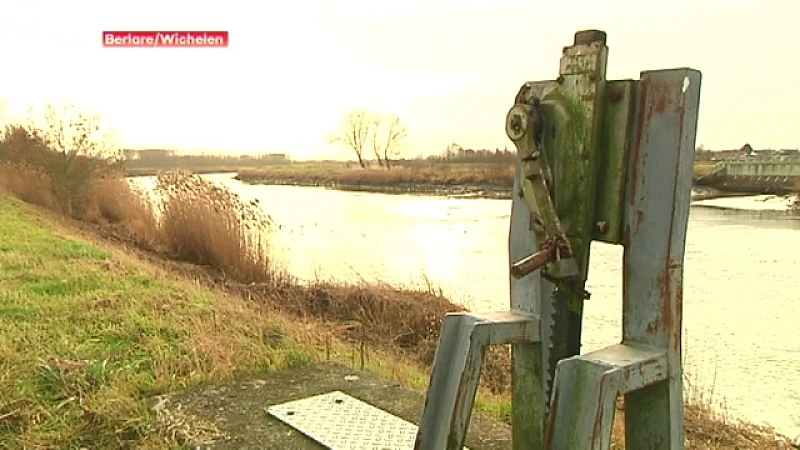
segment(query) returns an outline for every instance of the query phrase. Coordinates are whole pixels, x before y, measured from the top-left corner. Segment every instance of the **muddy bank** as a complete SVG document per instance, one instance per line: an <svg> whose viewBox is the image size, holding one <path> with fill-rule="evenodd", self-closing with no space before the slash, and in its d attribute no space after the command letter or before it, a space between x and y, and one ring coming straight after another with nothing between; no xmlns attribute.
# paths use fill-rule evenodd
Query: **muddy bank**
<svg viewBox="0 0 800 450"><path fill-rule="evenodd" d="M358 184L308 179L258 178L240 177L238 175L233 178L244 183L252 185L274 185L312 187L319 187L344 191L390 194L421 195L472 198L499 199L511 199L512 187L503 185L487 184L433 184L401 183L388 185L368 184ZM726 192L711 188L698 186L693 188L691 201L705 200L721 197L744 195L739 193Z"/></svg>
<svg viewBox="0 0 800 450"><path fill-rule="evenodd" d="M193 168L125 168L124 172L126 177L135 177L156 176L159 172L173 170L187 170L201 175L212 174L230 173L232 174L236 173L241 169L230 167Z"/></svg>
<svg viewBox="0 0 800 450"><path fill-rule="evenodd" d="M512 186L492 185L478 185L458 184L454 185L440 184L427 184L401 183L385 185L344 183L335 181L324 181L309 179L286 179L274 178L244 179L237 176L233 179L252 185L279 185L313 187L320 187L345 191L391 194L402 194L444 196L454 196L476 198L511 199Z"/></svg>

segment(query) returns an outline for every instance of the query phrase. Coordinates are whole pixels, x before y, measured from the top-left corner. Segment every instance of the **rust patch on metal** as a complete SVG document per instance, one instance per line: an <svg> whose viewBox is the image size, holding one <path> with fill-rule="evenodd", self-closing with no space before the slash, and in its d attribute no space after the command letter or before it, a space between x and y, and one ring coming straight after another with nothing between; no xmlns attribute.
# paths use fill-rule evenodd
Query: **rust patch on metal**
<svg viewBox="0 0 800 450"><path fill-rule="evenodd" d="M670 100L668 97L668 91L667 86L659 85L654 88L654 105L653 110L657 113L661 114L665 113L670 102Z"/></svg>
<svg viewBox="0 0 800 450"><path fill-rule="evenodd" d="M640 210L637 210L636 213L635 225L634 230L634 234L638 233L639 229L645 218L644 211Z"/></svg>
<svg viewBox="0 0 800 450"><path fill-rule="evenodd" d="M461 424L456 423L460 415L459 412L463 406L465 394L464 388L471 386L473 376L478 379L480 378L480 371L485 352L485 347L481 345L478 350L478 354L476 358L472 359L465 365L459 385L459 389L456 395L453 412L453 414L450 419L450 433L448 437L448 448L457 448L462 444L456 441L456 431ZM474 341L474 330L469 339ZM467 415L471 411L471 406Z"/></svg>
<svg viewBox="0 0 800 450"><path fill-rule="evenodd" d="M593 425L593 430L591 440L591 448L598 448L598 440L601 439L602 433L602 426L603 408L600 403L597 408ZM603 386L605 380L602 380L600 386L601 393L602 392Z"/></svg>
<svg viewBox="0 0 800 450"><path fill-rule="evenodd" d="M672 314L672 289L671 285L672 277L669 260L668 258L661 276L659 279L659 289L661 296L661 316L659 321L663 326L662 330L666 331L671 330L673 321Z"/></svg>
<svg viewBox="0 0 800 450"><path fill-rule="evenodd" d="M560 396L560 392L558 388L553 389L553 394L552 401L548 413L545 430L545 433L543 441L544 447L546 449L552 449L553 429L555 424L555 420L558 407L557 407Z"/></svg>
<svg viewBox="0 0 800 450"><path fill-rule="evenodd" d="M638 175L642 141L644 132L645 124L649 119L646 109L646 94L648 90L650 82L646 80L641 80L639 87L639 95L636 119L636 134L632 151L631 160L631 165L630 180L631 186L629 200L630 204L634 204L636 197L637 184L639 183L639 177Z"/></svg>
<svg viewBox="0 0 800 450"><path fill-rule="evenodd" d="M613 87L615 88L610 89L608 93L608 98L611 102L615 103L621 100L624 94L624 90L622 88L618 87Z"/></svg>
<svg viewBox="0 0 800 450"><path fill-rule="evenodd" d="M675 295L674 312L675 313L674 322L675 327L672 330L673 333L672 338L672 346L675 353L680 355L680 350L682 345L681 338L682 319L683 299L683 288L679 286Z"/></svg>
<svg viewBox="0 0 800 450"><path fill-rule="evenodd" d="M515 97L514 104L526 104L528 95L532 87L527 83L523 84Z"/></svg>
<svg viewBox="0 0 800 450"><path fill-rule="evenodd" d="M639 366L639 374L642 379L645 380L646 369L652 366L657 368L657 369L661 367L660 360L659 358L653 358L643 362ZM654 373L653 380L646 382L642 387L648 386L652 384L658 380L664 377L663 371L661 370Z"/></svg>
<svg viewBox="0 0 800 450"><path fill-rule="evenodd" d="M603 400L605 400L601 394L606 391L605 387L608 383L608 377L604 375L601 375L598 392L599 400L596 404L596 408L591 439L591 448L599 448L599 442L602 442L603 430L602 424L603 426L604 405Z"/></svg>

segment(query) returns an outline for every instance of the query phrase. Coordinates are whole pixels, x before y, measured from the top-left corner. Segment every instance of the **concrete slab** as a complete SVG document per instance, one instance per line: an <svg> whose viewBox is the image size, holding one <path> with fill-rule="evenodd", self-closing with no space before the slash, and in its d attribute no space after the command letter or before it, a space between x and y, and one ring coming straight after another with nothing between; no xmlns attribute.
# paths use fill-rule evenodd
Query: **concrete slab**
<svg viewBox="0 0 800 450"><path fill-rule="evenodd" d="M424 393L407 389L397 384L338 363L325 362L278 372L259 379L250 379L172 394L159 398L155 406L160 425L173 434L187 440L193 448L215 450L281 449L318 450L323 447L286 424L267 414L266 409L271 406L338 390L418 425L424 402ZM466 444L471 450L498 450L511 448L511 431L508 425L474 412Z"/></svg>

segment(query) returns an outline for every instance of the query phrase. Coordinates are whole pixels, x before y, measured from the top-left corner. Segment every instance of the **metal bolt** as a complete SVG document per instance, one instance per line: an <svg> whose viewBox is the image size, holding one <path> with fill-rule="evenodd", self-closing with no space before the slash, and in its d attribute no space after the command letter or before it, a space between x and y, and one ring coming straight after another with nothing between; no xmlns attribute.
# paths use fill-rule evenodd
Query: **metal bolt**
<svg viewBox="0 0 800 450"><path fill-rule="evenodd" d="M608 95L609 100L613 103L615 103L621 100L624 94L623 90L619 88L613 88L609 90Z"/></svg>
<svg viewBox="0 0 800 450"><path fill-rule="evenodd" d="M598 221L596 225L597 229L600 234L604 234L606 233L608 229L608 225L606 221Z"/></svg>
<svg viewBox="0 0 800 450"><path fill-rule="evenodd" d="M511 129L516 133L520 132L522 128L522 119L519 115L515 115L511 118L510 125Z"/></svg>

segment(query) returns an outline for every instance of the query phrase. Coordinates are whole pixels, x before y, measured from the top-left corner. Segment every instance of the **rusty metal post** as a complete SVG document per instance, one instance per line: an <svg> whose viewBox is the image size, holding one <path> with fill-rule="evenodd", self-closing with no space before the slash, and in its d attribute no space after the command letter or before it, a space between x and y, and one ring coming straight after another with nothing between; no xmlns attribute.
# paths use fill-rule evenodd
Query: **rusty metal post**
<svg viewBox="0 0 800 450"><path fill-rule="evenodd" d="M625 395L627 448L683 449L682 369L681 364L682 266L688 215L701 74L693 69L682 69L642 72L639 80L605 80L607 52L605 32L590 29L576 33L573 45L563 49L558 79L524 83L506 117L506 132L518 149L509 234L511 311L488 314L448 314L443 325L415 450L460 450L464 445L485 349L488 345L512 344L512 420L514 449L602 450L609 449L617 397ZM591 240L624 246L622 343L580 356L583 301L589 298L585 288Z"/></svg>
<svg viewBox="0 0 800 450"><path fill-rule="evenodd" d="M701 77L700 72L689 69L643 72L634 92L633 132L629 137L630 151L623 214L621 243L624 247L623 274L623 334L621 343L595 352L562 360L558 364L545 445L548 449L609 449L616 397L625 395L626 448L682 449L684 445L681 351L683 262L689 206Z"/></svg>
<svg viewBox="0 0 800 450"><path fill-rule="evenodd" d="M666 353L667 375L665 380L627 394L625 398L626 440L630 448L674 449L683 447L682 340L682 323L683 267L691 188L701 80L701 74L696 70L680 69L667 71L644 72L641 76L636 112L638 132L633 143L625 209L625 237L623 301L623 343L658 348Z"/></svg>

